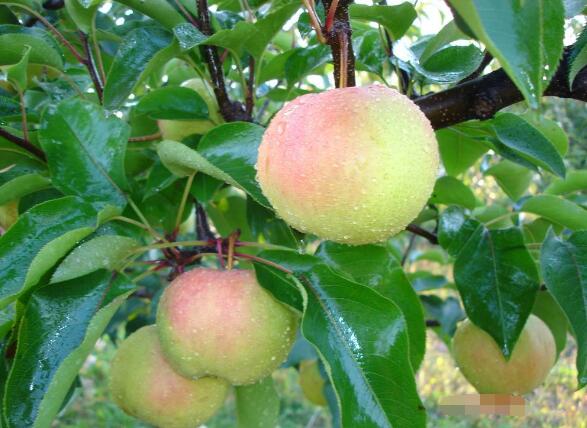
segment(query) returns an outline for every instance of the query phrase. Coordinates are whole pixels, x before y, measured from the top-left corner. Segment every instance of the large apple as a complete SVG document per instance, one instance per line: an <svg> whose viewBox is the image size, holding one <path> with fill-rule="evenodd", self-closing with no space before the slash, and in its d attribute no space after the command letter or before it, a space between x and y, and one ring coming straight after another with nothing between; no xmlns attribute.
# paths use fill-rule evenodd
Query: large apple
<svg viewBox="0 0 587 428"><path fill-rule="evenodd" d="M438 169L439 158L437 143L432 127L426 117L410 99L396 91L380 85L354 87L331 90L317 94L304 95L287 104L274 118L265 132L258 153L257 176L261 189L280 217L300 231L314 234L321 238L349 244L362 244L384 240L401 231L417 216L426 203L433 189Z"/></svg>
<svg viewBox="0 0 587 428"><path fill-rule="evenodd" d="M251 384L267 376L281 364L287 356L295 338L297 318L292 311L277 301L258 284L254 272L249 270L232 270L222 271L210 269L198 268L178 276L163 293L158 309L157 321L162 347L169 362L177 371L185 376L196 378L209 375L223 378L236 385Z"/></svg>
<svg viewBox="0 0 587 428"><path fill-rule="evenodd" d="M220 378L206 377L195 380L185 378L176 373L165 360L161 351L156 326L147 326L136 331L121 344L112 363L110 375L110 388L114 401L127 413L155 426L167 428L192 428L208 420L222 406L229 387L228 383Z"/></svg>
<svg viewBox="0 0 587 428"><path fill-rule="evenodd" d="M453 353L457 364L463 374L479 393L508 394L524 394L531 391L543 382L554 364L557 355L554 337L545 323L535 315L530 315L520 335L509 360L506 360L497 344L491 336L468 320L459 324L453 339Z"/></svg>

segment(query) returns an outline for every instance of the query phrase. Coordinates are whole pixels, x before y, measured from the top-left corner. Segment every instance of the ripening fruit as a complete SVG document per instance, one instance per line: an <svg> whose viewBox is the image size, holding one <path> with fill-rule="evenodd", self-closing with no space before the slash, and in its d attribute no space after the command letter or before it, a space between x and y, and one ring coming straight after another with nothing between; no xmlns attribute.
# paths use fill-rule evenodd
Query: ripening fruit
<svg viewBox="0 0 587 428"><path fill-rule="evenodd" d="M158 120L158 125L162 135L163 139L178 141L182 140L189 135L196 134L200 135L204 134L217 125L223 122L216 99L212 90L202 79L195 78L183 82L181 86L190 88L198 93L206 103L209 113L209 119L185 120Z"/></svg>
<svg viewBox="0 0 587 428"><path fill-rule="evenodd" d="M263 192L280 216L298 230L314 234L321 238L349 244L361 244L383 240L401 231L418 215L431 194L437 174L439 158L437 144L433 130L427 118L409 98L387 87L374 85L366 87L354 87L331 90L317 94L304 95L287 104L274 118L265 132L258 154L257 177Z"/></svg>
<svg viewBox="0 0 587 428"><path fill-rule="evenodd" d="M207 375L222 377L235 385L251 384L268 375L280 365L287 356L295 338L297 318L292 311L277 301L257 283L254 272L249 270L235 270L221 271L210 269L195 269L177 277L163 293L157 313L157 323L163 351L174 369L185 376L196 378Z"/></svg>
<svg viewBox="0 0 587 428"><path fill-rule="evenodd" d="M453 340L453 353L457 364L463 374L479 393L510 394L524 394L531 391L542 383L554 364L556 357L556 348L554 338L551 332L544 322L534 315L530 315L515 346L510 359L506 361L500 349L491 336L467 320L459 324Z"/></svg>
<svg viewBox="0 0 587 428"><path fill-rule="evenodd" d="M157 327L153 325L141 328L126 339L120 346L112 363L110 377L110 389L115 402L127 413L155 426L165 428L192 428L208 420L223 405L229 386L227 382L219 378L207 377L196 380L187 379L177 374L164 359L158 339Z"/></svg>
<svg viewBox="0 0 587 428"><path fill-rule="evenodd" d="M327 406L327 401L324 392L325 380L320 373L318 362L317 360L305 360L300 363L299 372L299 382L305 397L314 404L320 406Z"/></svg>

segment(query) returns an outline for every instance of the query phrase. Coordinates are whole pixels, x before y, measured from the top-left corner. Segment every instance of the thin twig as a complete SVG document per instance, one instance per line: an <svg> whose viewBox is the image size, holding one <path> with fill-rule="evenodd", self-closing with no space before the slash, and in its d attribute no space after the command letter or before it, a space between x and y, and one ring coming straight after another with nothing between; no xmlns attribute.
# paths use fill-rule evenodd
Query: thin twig
<svg viewBox="0 0 587 428"><path fill-rule="evenodd" d="M93 56L92 49L90 46L88 36L84 33L80 31L79 34L82 44L86 58L82 60L82 64L85 65L88 70L97 94L100 104L103 100L103 83L100 78L99 73L96 67Z"/></svg>
<svg viewBox="0 0 587 428"><path fill-rule="evenodd" d="M20 109L21 113L21 124L23 135L24 140L29 141L29 138L28 127L26 109L23 91L19 88L17 90L19 98Z"/></svg>
<svg viewBox="0 0 587 428"><path fill-rule="evenodd" d="M249 62L249 73L247 82L246 99L246 112L249 117L252 117L253 107L254 109L254 90L255 68L255 62L254 58L250 55Z"/></svg>
<svg viewBox="0 0 587 428"><path fill-rule="evenodd" d="M306 7L309 17L311 25L315 31L317 39L320 43L325 44L326 40L323 33L320 21L315 9L315 4L314 0L302 0L303 5Z"/></svg>
<svg viewBox="0 0 587 428"><path fill-rule="evenodd" d="M339 2L339 0L332 0L329 7L326 19L325 26L326 31L329 32L331 31L334 23L334 19L335 15Z"/></svg>
<svg viewBox="0 0 587 428"><path fill-rule="evenodd" d="M406 228L406 230L410 231L412 233L422 237L426 239L431 243L435 245L438 244L438 239L437 235L415 224L409 224Z"/></svg>
<svg viewBox="0 0 587 428"><path fill-rule="evenodd" d="M36 146L31 143L27 140L12 134L4 129L0 127L0 136L20 147L25 150L33 154L43 161L46 161L46 156L43 151Z"/></svg>
<svg viewBox="0 0 587 428"><path fill-rule="evenodd" d="M211 230L208 221L206 213L203 207L199 202L195 201L196 211L196 235L198 239L203 240L213 240L218 239Z"/></svg>
<svg viewBox="0 0 587 428"><path fill-rule="evenodd" d="M189 176L187 180L179 207L177 213L174 231L177 231L180 225L183 214L190 191L194 179L195 173Z"/></svg>
<svg viewBox="0 0 587 428"><path fill-rule="evenodd" d="M128 141L131 142L145 142L154 141L158 140L162 138L162 134L159 132L155 132L157 133L147 135L131 137L129 137Z"/></svg>
<svg viewBox="0 0 587 428"><path fill-rule="evenodd" d="M404 266L414 245L416 238L419 235L413 234L410 237L408 245L402 257L401 262L401 266Z"/></svg>

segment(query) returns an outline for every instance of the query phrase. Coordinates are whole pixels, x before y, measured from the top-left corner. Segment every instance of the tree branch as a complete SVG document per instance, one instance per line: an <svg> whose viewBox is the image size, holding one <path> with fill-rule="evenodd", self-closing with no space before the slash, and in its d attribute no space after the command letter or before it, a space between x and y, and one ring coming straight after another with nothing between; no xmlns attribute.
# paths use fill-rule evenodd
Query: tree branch
<svg viewBox="0 0 587 428"><path fill-rule="evenodd" d="M349 20L348 8L353 0L324 0L324 6L329 12L323 33L332 52L334 69L334 78L336 87L347 86L355 86L355 57L352 45L352 32ZM342 72L345 75L341 76Z"/></svg>
<svg viewBox="0 0 587 428"><path fill-rule="evenodd" d="M219 58L217 47L212 45L202 45L200 48L202 55L206 61L212 82L215 95L223 118L227 121L251 121L251 117L247 113L242 103L230 101L227 91L221 62ZM210 36L214 33L211 27L207 0L197 0L198 18L198 28L204 35Z"/></svg>
<svg viewBox="0 0 587 428"><path fill-rule="evenodd" d="M502 68L484 76L443 91L418 98L414 101L429 119L436 130L473 119L488 119L494 116L499 110L523 100L523 96ZM583 69L577 76L571 89L568 83L569 62L572 45L565 49L563 57L557 70L544 94L550 96L575 99L587 102L587 68Z"/></svg>
<svg viewBox="0 0 587 428"><path fill-rule="evenodd" d="M438 239L437 235L415 224L409 224L405 229L414 234L422 237L428 240L430 243L435 245L438 244Z"/></svg>
<svg viewBox="0 0 587 428"><path fill-rule="evenodd" d="M81 40L84 51L85 57L82 62L88 70L90 76L97 94L100 104L102 104L103 100L103 89L104 85L100 78L93 56L91 46L90 48L88 35L80 31L79 36Z"/></svg>
<svg viewBox="0 0 587 428"><path fill-rule="evenodd" d="M2 128L0 128L0 136L33 154L42 160L46 162L46 157L42 150L37 147L31 143L27 140L14 135Z"/></svg>

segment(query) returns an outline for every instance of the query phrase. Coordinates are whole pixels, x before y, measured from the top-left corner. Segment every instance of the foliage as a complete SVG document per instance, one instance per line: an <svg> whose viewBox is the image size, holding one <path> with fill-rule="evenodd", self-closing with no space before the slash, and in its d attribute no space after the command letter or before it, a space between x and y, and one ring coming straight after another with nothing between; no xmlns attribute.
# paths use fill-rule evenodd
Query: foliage
<svg viewBox="0 0 587 428"><path fill-rule="evenodd" d="M353 4L348 1L215 1L210 9L205 1L137 0L0 0L0 280L0 427L48 427L74 391L79 368L101 334L129 333L154 321L154 309L167 280L196 265L254 269L261 285L301 315L300 339L286 364L296 367L301 359L321 357L328 379L327 392L333 424L348 427L423 427L427 416L415 379L424 356L427 325L448 344L458 321L466 316L495 339L505 356L510 354L539 293L548 293L553 312L564 313L548 326L574 336L578 387L587 384L587 192L584 102L541 102L544 94L585 100L586 33L573 17L586 11L583 0L499 0L449 1L443 29L433 35L423 35L422 21L428 14L425 4ZM423 106L421 94L436 93L436 111L455 119L448 128L436 130L443 167L428 205L405 231L383 243L348 248L300 234L276 216L255 180L257 151L265 127L284 103L300 95L355 82L362 85L376 82L397 88ZM491 99L481 99L477 109L461 120L461 112L446 110L442 101L493 81L503 85L487 86L487 94L506 89L507 106L523 99L524 103L492 115ZM181 142L162 138L158 120L177 120L180 127L205 119L210 128L203 136L188 132ZM236 403L241 419L278 418L277 411L259 412L254 401ZM180 83L193 78L203 79L201 94ZM573 47L564 49L565 28L579 39ZM264 389L238 392L241 397L272 393Z"/></svg>

